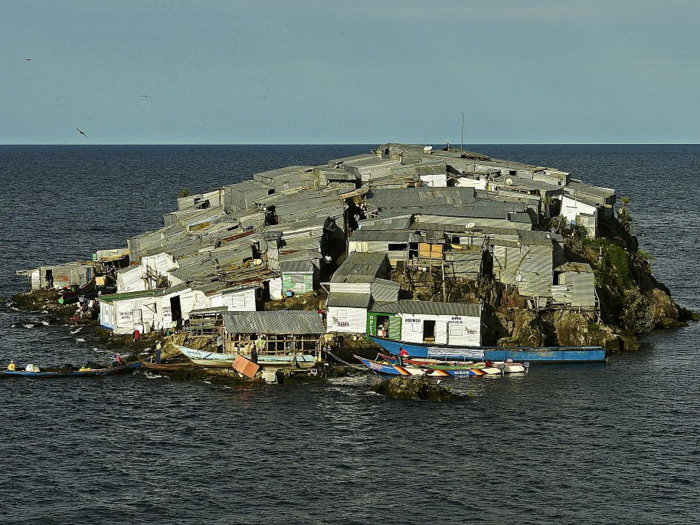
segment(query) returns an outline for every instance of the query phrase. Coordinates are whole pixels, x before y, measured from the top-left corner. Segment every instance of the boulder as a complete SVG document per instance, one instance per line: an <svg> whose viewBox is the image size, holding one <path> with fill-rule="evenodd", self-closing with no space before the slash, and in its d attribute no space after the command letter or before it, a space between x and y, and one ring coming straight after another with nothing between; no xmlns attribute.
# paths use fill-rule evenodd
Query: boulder
<svg viewBox="0 0 700 525"><path fill-rule="evenodd" d="M394 377L383 381L379 384L372 387L372 390L389 398L399 400L426 400L432 402L447 402L462 401L464 397L454 393L425 377Z"/></svg>
<svg viewBox="0 0 700 525"><path fill-rule="evenodd" d="M655 288L645 294L650 303L650 305L653 316L655 328L673 328L686 326L686 323L680 320L681 315L678 307L670 296L666 292L659 288Z"/></svg>

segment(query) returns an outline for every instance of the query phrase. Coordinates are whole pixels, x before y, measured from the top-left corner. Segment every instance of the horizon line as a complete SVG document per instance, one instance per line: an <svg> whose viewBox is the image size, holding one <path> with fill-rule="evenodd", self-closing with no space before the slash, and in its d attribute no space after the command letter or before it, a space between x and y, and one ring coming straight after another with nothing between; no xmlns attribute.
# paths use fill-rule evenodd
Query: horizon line
<svg viewBox="0 0 700 525"><path fill-rule="evenodd" d="M0 143L0 147L9 146L366 146L386 144L405 144L418 145L422 144L434 146L443 144L443 142L380 142L356 143L352 142L340 143L325 142L317 143L224 143L182 143L175 142L171 143ZM700 143L690 142L486 142L484 143L472 143L471 146L492 146L525 145L537 146L542 145L658 145L700 145ZM464 144L464 150L470 145ZM449 145L454 149L456 145Z"/></svg>

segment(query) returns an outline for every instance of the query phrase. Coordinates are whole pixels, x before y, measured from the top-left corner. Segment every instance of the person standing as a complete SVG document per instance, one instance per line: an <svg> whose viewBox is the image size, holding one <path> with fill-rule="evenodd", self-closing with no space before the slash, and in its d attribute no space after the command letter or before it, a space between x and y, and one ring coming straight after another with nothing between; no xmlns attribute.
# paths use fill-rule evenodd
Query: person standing
<svg viewBox="0 0 700 525"><path fill-rule="evenodd" d="M156 345L155 358L155 363L157 364L161 364L162 350L161 342L157 341Z"/></svg>
<svg viewBox="0 0 700 525"><path fill-rule="evenodd" d="M219 354L223 353L223 338L220 333L217 337L216 342L216 350Z"/></svg>

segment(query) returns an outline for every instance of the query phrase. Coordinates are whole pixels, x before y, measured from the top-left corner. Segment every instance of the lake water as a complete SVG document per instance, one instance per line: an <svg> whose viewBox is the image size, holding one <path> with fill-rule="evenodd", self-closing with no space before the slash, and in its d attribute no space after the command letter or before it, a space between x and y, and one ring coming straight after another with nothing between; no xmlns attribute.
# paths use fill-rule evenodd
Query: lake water
<svg viewBox="0 0 700 525"><path fill-rule="evenodd" d="M0 452L5 459L0 478L0 523L521 523L699 523L700 517L700 383L696 372L700 324L687 328L650 334L639 353L614 356L608 366L539 366L526 377L453 382L456 391L473 393L466 403L437 405L390 401L368 391L374 377L335 379L326 384L227 387L200 382L179 382L143 375L75 381L0 380ZM255 172L293 164L321 164L330 159L368 151L372 146L186 146L34 147L0 146L0 180L4 192L0 213L0 296L9 296L28 287L14 270L89 257L97 249L125 246L127 237L162 225L162 215L174 209L176 193L185 186L195 193L247 179ZM614 187L631 199L641 245L655 256L654 271L684 306L700 311L700 251L698 247L700 146L567 146L487 145L468 148L493 156L564 169L590 183ZM63 325L42 326L45 314L18 312L0 306L0 366L10 362L46 364L108 359L112 352L92 345Z"/></svg>

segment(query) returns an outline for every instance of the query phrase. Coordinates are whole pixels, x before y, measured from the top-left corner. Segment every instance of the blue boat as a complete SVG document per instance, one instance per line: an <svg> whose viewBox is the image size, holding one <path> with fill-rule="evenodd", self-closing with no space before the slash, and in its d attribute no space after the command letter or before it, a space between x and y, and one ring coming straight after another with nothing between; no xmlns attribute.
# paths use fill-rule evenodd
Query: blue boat
<svg viewBox="0 0 700 525"><path fill-rule="evenodd" d="M141 363L137 361L123 366L109 367L94 369L68 370L69 369L46 369L39 371L13 370L0 370L0 377L17 377L40 378L84 377L95 377L128 373L140 367Z"/></svg>
<svg viewBox="0 0 700 525"><path fill-rule="evenodd" d="M360 356L353 356L357 359L370 370L379 374L385 375L402 376L408 376L413 375L403 367L368 359Z"/></svg>
<svg viewBox="0 0 700 525"><path fill-rule="evenodd" d="M368 338L392 354L397 356L403 348L411 357L424 358L458 360L478 360L505 361L509 359L517 363L548 363L552 364L563 363L593 363L606 361L606 350L599 346L569 347L515 347L511 348L497 347L464 347L410 343L368 335Z"/></svg>

